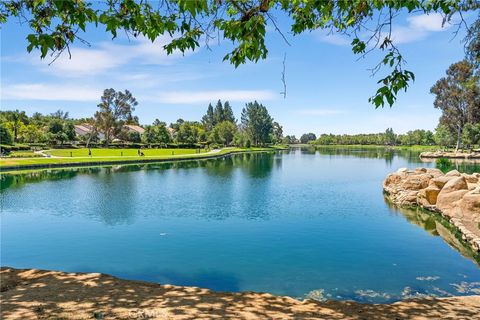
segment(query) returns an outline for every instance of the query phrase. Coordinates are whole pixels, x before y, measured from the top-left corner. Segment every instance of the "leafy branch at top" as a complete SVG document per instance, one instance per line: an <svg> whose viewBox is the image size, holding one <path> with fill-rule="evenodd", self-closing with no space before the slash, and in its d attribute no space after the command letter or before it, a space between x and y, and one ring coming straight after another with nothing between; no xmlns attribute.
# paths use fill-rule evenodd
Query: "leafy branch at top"
<svg viewBox="0 0 480 320"><path fill-rule="evenodd" d="M362 57L374 50L385 52L384 57L372 70L373 76L383 67L389 68L391 73L377 82L382 85L369 100L377 107L382 107L386 104L393 106L399 92L406 89L414 79L414 73L403 69L405 61L392 36L392 22L399 13L441 13L444 17L444 22L449 22L457 13L460 18L457 27L467 29L466 45L468 57L479 65L479 20L480 4L474 0L267 0L163 0L159 1L137 0L107 0L103 2L91 2L80 0L1 0L0 5L0 24L16 18L32 30L27 39L27 50L39 49L42 59L50 54L54 60L66 50L70 55L70 47L76 40L88 44L83 37L90 25L101 26L115 38L120 30L133 37L144 36L152 41L165 34L171 39L163 46L168 54L178 51L183 53L200 47L202 38L208 47L208 40L216 37L230 40L235 48L223 58L236 67L249 61L256 62L267 57L268 49L265 40L268 23L272 23L275 30L289 43L276 21L275 16L283 14L290 20L290 34L295 35L308 31L322 29L343 34L351 38L352 51ZM476 20L469 25L463 17L467 11L476 14Z"/></svg>

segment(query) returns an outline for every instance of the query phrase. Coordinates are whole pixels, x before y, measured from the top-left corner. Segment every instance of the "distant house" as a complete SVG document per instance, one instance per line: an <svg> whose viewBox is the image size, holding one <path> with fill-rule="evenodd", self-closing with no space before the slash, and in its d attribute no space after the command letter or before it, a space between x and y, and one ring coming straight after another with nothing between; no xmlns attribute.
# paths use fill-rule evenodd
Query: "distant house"
<svg viewBox="0 0 480 320"><path fill-rule="evenodd" d="M145 129L137 125L124 125L124 127L127 131L128 132L136 132L140 134L141 136L145 131Z"/></svg>
<svg viewBox="0 0 480 320"><path fill-rule="evenodd" d="M173 137L176 131L176 130L170 127L167 127L167 131L171 137Z"/></svg>
<svg viewBox="0 0 480 320"><path fill-rule="evenodd" d="M83 123L85 124L75 125L74 126L75 132L77 136L85 136L94 132L94 130L93 126L87 123ZM97 132L97 134L100 139L104 139L104 134L99 132Z"/></svg>

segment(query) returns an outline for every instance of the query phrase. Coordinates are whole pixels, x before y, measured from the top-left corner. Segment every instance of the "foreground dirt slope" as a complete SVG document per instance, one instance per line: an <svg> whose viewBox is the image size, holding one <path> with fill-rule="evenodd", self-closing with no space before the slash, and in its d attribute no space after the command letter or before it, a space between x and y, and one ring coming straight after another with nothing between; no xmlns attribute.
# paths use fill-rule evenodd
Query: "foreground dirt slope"
<svg viewBox="0 0 480 320"><path fill-rule="evenodd" d="M95 273L84 274L37 270L33 269L23 270L8 268L2 268L0 272L1 282L1 319L167 319L390 319L480 319L480 296L453 297L448 298L410 300L387 305L372 305L337 301L319 302L311 300L300 301L287 297L279 297L268 294L246 292L242 293L222 293L194 287L184 287L118 279L111 276Z"/></svg>

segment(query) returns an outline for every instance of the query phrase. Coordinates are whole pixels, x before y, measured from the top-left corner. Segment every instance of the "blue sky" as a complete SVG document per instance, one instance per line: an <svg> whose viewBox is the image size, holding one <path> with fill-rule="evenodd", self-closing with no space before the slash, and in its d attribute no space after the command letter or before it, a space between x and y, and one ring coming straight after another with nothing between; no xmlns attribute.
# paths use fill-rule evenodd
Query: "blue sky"
<svg viewBox="0 0 480 320"><path fill-rule="evenodd" d="M462 34L452 40L454 27L449 25L442 27L440 15L430 15L400 16L393 28L394 36L408 63L407 69L415 71L416 81L406 93L402 93L394 107L375 110L367 100L377 89L376 78L371 78L368 69L378 64L379 55L372 54L361 60L351 52L348 39L318 31L295 36L288 34L288 24L279 23L292 46L287 45L273 29L268 31L267 40L270 53L266 60L243 65L236 69L222 58L232 46L225 41L219 43L212 41L209 49L205 47L184 56L178 53L168 56L161 49L167 38L160 38L153 44L144 39L128 39L122 35L114 40L101 28L90 27L83 37L90 42L91 48L78 42L72 49L72 60L65 54L49 66L50 59L40 60L38 52L27 54L25 37L30 31L13 19L1 28L1 91L2 109L21 109L30 114L34 112L49 113L59 109L67 111L74 117L89 117L94 113L103 89L112 87L117 90L129 89L140 102L135 112L142 124L150 124L156 118L169 123L181 118L188 120L199 120L204 113L209 102L215 103L219 99L230 101L238 119L245 102L257 100L267 106L274 119L283 125L285 134L300 135L305 132L324 133L367 133L384 131L389 126L399 133L418 128L435 129L440 113L433 106L433 97L429 92L430 87L443 75L450 64L463 58ZM286 68L287 94L285 100L280 93L283 89L281 80L282 62L285 52L287 56Z"/></svg>

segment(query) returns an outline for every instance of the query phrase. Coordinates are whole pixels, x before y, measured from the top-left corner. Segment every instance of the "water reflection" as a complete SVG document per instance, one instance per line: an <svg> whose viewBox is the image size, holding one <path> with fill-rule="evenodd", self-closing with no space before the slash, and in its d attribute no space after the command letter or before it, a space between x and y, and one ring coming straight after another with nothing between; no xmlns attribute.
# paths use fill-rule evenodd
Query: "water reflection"
<svg viewBox="0 0 480 320"><path fill-rule="evenodd" d="M406 160L410 163L418 164L418 166L433 165L437 167L439 166L435 165L437 159L420 158L421 151L406 149L395 149L387 147L377 147L347 146L316 146L315 148L311 147L302 147L302 152L308 154L314 153L316 151L323 155L338 156L352 156L358 158L365 158L384 159L387 165L391 166L395 157L402 158ZM469 173L480 172L480 161L476 160L460 159L451 159L451 165L446 168L439 168L446 172L455 169L461 172Z"/></svg>
<svg viewBox="0 0 480 320"><path fill-rule="evenodd" d="M17 188L27 183L37 183L47 181L58 181L67 179L71 179L83 174L97 174L101 172L103 168L95 167L91 167L87 168L64 169L56 170L42 170L25 173L13 174L0 174L0 191L10 188Z"/></svg>
<svg viewBox="0 0 480 320"><path fill-rule="evenodd" d="M480 161L475 159L474 160L470 159L448 159L448 161L443 163L437 163L438 159L428 158L422 158L422 163L435 163L435 166L444 172L447 172L453 170L457 170L460 172L471 173L476 172L480 172Z"/></svg>
<svg viewBox="0 0 480 320"><path fill-rule="evenodd" d="M207 174L215 176L226 177L230 177L235 169L239 168L251 177L256 178L265 178L269 176L274 167L281 168L282 157L276 157L275 153L254 153L252 154L241 154L229 156L222 158L203 160L154 163L127 165L119 165L100 167L72 168L64 169L55 169L41 170L24 173L20 172L16 173L5 173L0 175L0 191L12 188L18 188L28 183L36 183L46 181L56 181L75 178L80 175L93 174L101 174L108 175L114 173L123 173L152 170L162 171L165 170L186 170L190 169L203 168Z"/></svg>
<svg viewBox="0 0 480 320"><path fill-rule="evenodd" d="M384 159L386 164L390 166L392 162L395 157L400 157L406 159L412 163L421 163L419 156L420 152L416 151L409 150L403 149L394 149L386 147L374 147L350 146L346 147L338 146L317 146L314 150L318 151L321 155L340 156L338 155L347 156L351 156L359 158L365 158Z"/></svg>
<svg viewBox="0 0 480 320"><path fill-rule="evenodd" d="M86 271L103 272L132 278L199 286L220 290L260 291L299 297L311 291L313 297L321 298L321 292L334 299L354 299L359 301L394 300L418 294L434 293L434 286L447 294L457 290L450 284L456 284L466 292L480 276L478 266L450 248L447 244L390 212L383 202L380 183L391 170L382 159L354 159L361 151L352 156L326 156L319 153L295 149L274 154L244 154L212 160L40 171L15 176L4 175L5 182L1 195L2 263L20 268L29 267L77 272ZM411 218L433 234L443 236L447 232L433 220L417 217ZM394 154L393 166L408 167L410 162ZM459 249L466 257L468 252L460 245Z"/></svg>
<svg viewBox="0 0 480 320"><path fill-rule="evenodd" d="M462 240L460 232L444 218L436 214L428 212L421 208L407 208L399 207L393 204L386 197L385 200L392 212L401 214L411 223L421 227L426 231L433 236L440 236L444 241L457 250L465 257L474 260L480 267L480 253L477 252L471 249L469 245Z"/></svg>

